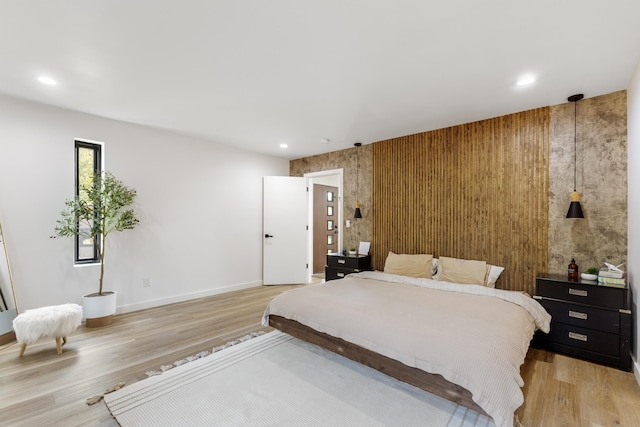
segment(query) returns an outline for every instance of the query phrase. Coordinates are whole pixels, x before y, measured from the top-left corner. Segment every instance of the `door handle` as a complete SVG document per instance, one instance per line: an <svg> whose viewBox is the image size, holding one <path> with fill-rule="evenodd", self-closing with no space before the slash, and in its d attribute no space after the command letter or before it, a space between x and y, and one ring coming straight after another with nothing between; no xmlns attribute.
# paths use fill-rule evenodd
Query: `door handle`
<svg viewBox="0 0 640 427"><path fill-rule="evenodd" d="M274 236L269 234L265 234L265 236L263 237L268 238L273 238Z"/></svg>

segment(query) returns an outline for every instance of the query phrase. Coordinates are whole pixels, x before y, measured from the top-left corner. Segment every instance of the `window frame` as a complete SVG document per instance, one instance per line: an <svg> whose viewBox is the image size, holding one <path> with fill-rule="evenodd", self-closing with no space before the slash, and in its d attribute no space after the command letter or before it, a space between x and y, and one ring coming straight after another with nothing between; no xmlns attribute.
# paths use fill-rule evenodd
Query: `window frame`
<svg viewBox="0 0 640 427"><path fill-rule="evenodd" d="M103 148L104 144L100 142L89 140L76 138L74 148L74 166L75 170L74 185L74 194L77 198L80 194L80 149L89 149L93 151L93 174L100 173L102 172L104 163L103 158ZM74 240L74 265L91 265L100 263L99 251L95 245L93 248L93 258L80 258L80 236L76 236ZM101 239L98 239L98 245L101 245Z"/></svg>

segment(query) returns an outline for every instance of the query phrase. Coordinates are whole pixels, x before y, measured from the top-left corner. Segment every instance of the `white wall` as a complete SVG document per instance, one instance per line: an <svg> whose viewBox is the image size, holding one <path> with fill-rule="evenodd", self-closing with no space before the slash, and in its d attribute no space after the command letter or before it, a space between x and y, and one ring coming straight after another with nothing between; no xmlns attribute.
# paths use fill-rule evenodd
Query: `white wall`
<svg viewBox="0 0 640 427"><path fill-rule="evenodd" d="M137 208L141 222L137 229L112 234L106 248L105 289L118 291L118 311L128 311L258 285L262 278L262 175L288 175L288 161L146 127L101 118L0 95L0 215L10 255L19 309L69 302L80 303L82 295L97 291L98 267L73 267L73 239L49 239L65 199L72 197L74 189L74 138L83 138L105 142L105 168L138 191ZM142 286L144 276L152 279L151 288Z"/></svg>
<svg viewBox="0 0 640 427"><path fill-rule="evenodd" d="M638 312L640 292L640 166L640 120L640 63L639 61L633 76L627 92L628 112L628 277L632 287L634 303L633 308L635 320L634 350L633 350L635 365L634 369L636 378L640 384L640 325L638 320L640 317Z"/></svg>

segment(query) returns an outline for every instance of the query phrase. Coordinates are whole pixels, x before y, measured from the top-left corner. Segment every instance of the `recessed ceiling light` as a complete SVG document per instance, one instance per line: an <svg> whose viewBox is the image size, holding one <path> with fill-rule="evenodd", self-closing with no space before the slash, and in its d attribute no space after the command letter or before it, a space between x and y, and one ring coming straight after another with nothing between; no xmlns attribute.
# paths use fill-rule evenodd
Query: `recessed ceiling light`
<svg viewBox="0 0 640 427"><path fill-rule="evenodd" d="M284 143L281 143L280 146L280 148L288 148L288 144Z"/></svg>
<svg viewBox="0 0 640 427"><path fill-rule="evenodd" d="M45 76L39 76L37 80L42 83L48 85L53 86L57 85L57 82L53 79L49 77Z"/></svg>
<svg viewBox="0 0 640 427"><path fill-rule="evenodd" d="M535 77L531 75L527 75L522 77L517 81L517 86L526 86L531 84L535 82Z"/></svg>

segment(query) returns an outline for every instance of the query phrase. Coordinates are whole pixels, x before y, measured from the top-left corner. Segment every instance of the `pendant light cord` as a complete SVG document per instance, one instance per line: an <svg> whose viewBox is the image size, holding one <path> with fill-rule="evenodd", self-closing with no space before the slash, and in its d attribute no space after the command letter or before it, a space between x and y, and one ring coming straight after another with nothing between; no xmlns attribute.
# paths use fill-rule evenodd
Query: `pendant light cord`
<svg viewBox="0 0 640 427"><path fill-rule="evenodd" d="M567 100L574 103L574 190L572 191L577 192L577 102L584 98L584 94L577 94L569 97Z"/></svg>
<svg viewBox="0 0 640 427"><path fill-rule="evenodd" d="M357 142L353 144L356 148L356 177L356 203L359 203L359 199L358 201L359 195L359 147L363 144L359 142Z"/></svg>
<svg viewBox="0 0 640 427"><path fill-rule="evenodd" d="M577 183L576 185L577 179L577 99L574 103L574 192L576 191Z"/></svg>

